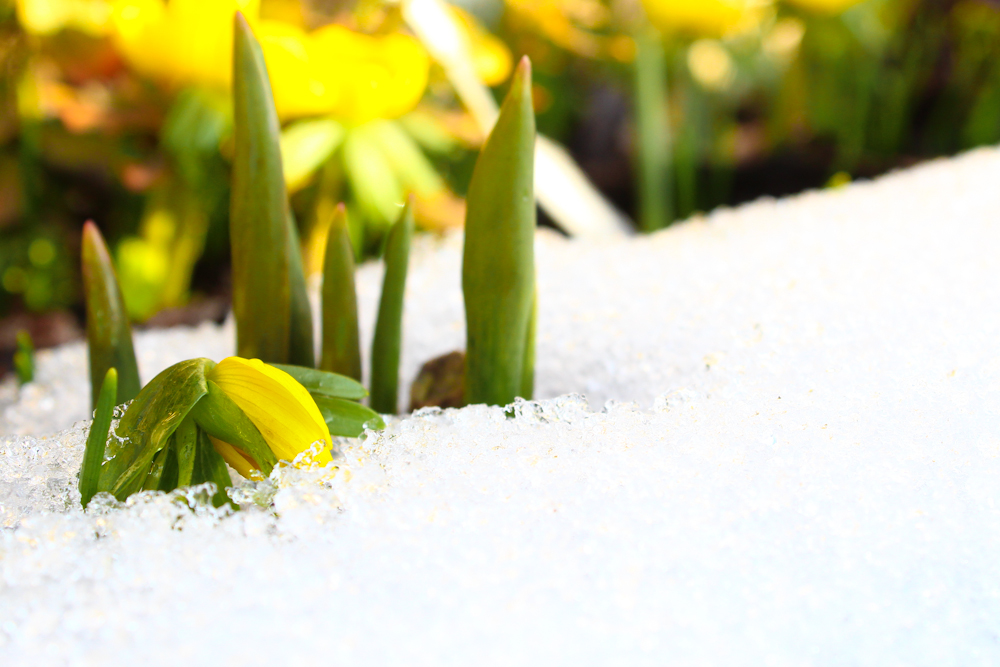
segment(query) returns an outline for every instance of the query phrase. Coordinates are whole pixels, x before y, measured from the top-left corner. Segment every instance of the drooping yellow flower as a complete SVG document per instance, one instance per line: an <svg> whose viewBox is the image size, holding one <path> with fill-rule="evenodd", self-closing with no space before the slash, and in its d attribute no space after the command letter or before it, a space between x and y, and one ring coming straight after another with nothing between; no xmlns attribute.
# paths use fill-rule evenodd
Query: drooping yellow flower
<svg viewBox="0 0 1000 667"><path fill-rule="evenodd" d="M769 0L643 0L643 5L650 21L662 31L667 32L719 37L731 33L740 31L757 24L762 17L764 10L771 4Z"/></svg>
<svg viewBox="0 0 1000 667"><path fill-rule="evenodd" d="M865 0L787 0L792 4L797 5L806 9L820 13L831 14L838 14L855 5Z"/></svg>
<svg viewBox="0 0 1000 667"><path fill-rule="evenodd" d="M229 357L218 363L207 375L249 418L279 460L290 461L317 443L321 443L322 451L312 458L312 462L321 465L331 462L330 448L332 444L329 429L315 402L306 389L285 372L256 359ZM258 467L254 461L229 444L213 438L215 448L231 467L245 477L250 477Z"/></svg>
<svg viewBox="0 0 1000 667"><path fill-rule="evenodd" d="M229 88L232 74L232 29L234 12L241 11L253 27L263 50L279 116L283 119L328 114L352 122L400 116L414 107L426 88L430 59L417 40L399 33L370 37L333 24L308 33L296 24L259 19L259 0L117 0L114 13L116 43L127 61L137 72L173 87L193 85Z"/></svg>

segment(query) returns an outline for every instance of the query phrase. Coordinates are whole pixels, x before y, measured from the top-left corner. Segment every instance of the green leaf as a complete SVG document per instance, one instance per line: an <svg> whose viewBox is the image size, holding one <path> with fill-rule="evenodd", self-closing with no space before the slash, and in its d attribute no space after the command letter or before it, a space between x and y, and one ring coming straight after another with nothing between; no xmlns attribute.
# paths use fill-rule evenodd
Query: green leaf
<svg viewBox="0 0 1000 667"><path fill-rule="evenodd" d="M362 376L355 278L354 252L349 233L346 208L341 204L336 207L329 232L325 255L322 289L322 341L320 369L344 375L360 381Z"/></svg>
<svg viewBox="0 0 1000 667"><path fill-rule="evenodd" d="M191 409L191 416L200 428L209 435L225 442L243 451L257 462L265 475L269 474L278 460L254 424L238 406L217 384L208 379L207 383L208 393Z"/></svg>
<svg viewBox="0 0 1000 667"><path fill-rule="evenodd" d="M133 345L131 329L115 271L105 243L96 225L89 221L83 227L81 259L87 316L87 329L92 405L96 406L101 386L109 368L115 368L118 374L118 401L123 403L133 399L139 392L141 386Z"/></svg>
<svg viewBox="0 0 1000 667"><path fill-rule="evenodd" d="M313 396L330 431L332 436L357 437L363 434L366 423L372 428L380 429L384 428L385 424L379 415L372 410L358 403L344 399L321 396Z"/></svg>
<svg viewBox="0 0 1000 667"><path fill-rule="evenodd" d="M393 414L397 412L399 367L401 351L402 323L403 306L411 240L414 226L413 215L413 196L408 201L401 217L391 229L386 243L385 258L386 269L371 352L371 405L374 410L383 413Z"/></svg>
<svg viewBox="0 0 1000 667"><path fill-rule="evenodd" d="M191 482L192 485L211 482L216 485L217 490L212 499L214 507L219 507L227 503L232 504L225 490L233 484L225 462L221 455L216 452L207 434L199 430L197 446Z"/></svg>
<svg viewBox="0 0 1000 667"><path fill-rule="evenodd" d="M129 406L118 424L115 438L111 438L109 459L102 469L98 491L110 491L118 500L123 500L141 488L157 453L167 445L171 436L196 403L209 392L205 375L215 364L210 359L199 358L178 363L162 372L143 388Z"/></svg>
<svg viewBox="0 0 1000 667"><path fill-rule="evenodd" d="M305 367L275 363L270 365L289 374L311 394L315 396L324 396L354 400L359 400L369 394L360 383L348 377L334 373Z"/></svg>
<svg viewBox="0 0 1000 667"><path fill-rule="evenodd" d="M99 392L94 418L89 431L80 473L79 486L81 497L81 504L85 508L98 490L103 460L117 395L117 372L115 368L109 368L106 374Z"/></svg>
<svg viewBox="0 0 1000 667"><path fill-rule="evenodd" d="M342 125L333 119L325 118L299 121L291 124L282 131L280 142L284 177L288 191L294 192L306 185L309 179L318 168L328 161L333 153L343 142L345 131Z"/></svg>
<svg viewBox="0 0 1000 667"><path fill-rule="evenodd" d="M465 372L465 399L467 403L508 404L525 392L528 377L533 375L533 351L529 350L529 332L535 292L534 259L534 241L536 213L533 191L535 125L531 94L531 73L529 60L521 61L496 123L477 160L468 192L462 279L467 321L467 352Z"/></svg>
<svg viewBox="0 0 1000 667"><path fill-rule="evenodd" d="M230 234L232 255L233 310L237 328L237 355L281 363L289 361L293 291L289 225L291 218L283 174L279 143L280 129L261 48L242 14L237 13L234 22L233 88L235 153L233 163L230 214Z"/></svg>

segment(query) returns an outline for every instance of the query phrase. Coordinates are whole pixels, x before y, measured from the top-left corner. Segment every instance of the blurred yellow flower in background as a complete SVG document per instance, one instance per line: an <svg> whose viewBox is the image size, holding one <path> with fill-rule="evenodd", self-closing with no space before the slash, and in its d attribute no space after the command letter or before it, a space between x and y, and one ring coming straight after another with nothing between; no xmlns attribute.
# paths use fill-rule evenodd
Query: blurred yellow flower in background
<svg viewBox="0 0 1000 667"><path fill-rule="evenodd" d="M284 119L316 115L331 115L352 122L401 116L417 104L426 86L430 60L425 50L414 38L398 33L376 36L364 35L334 24L308 33L294 24L259 19L259 0L123 0L117 0L113 14L116 43L129 65L137 72L171 87L193 85L227 88L231 81L232 17L237 10L245 14L260 40L268 68L278 113Z"/></svg>
<svg viewBox="0 0 1000 667"><path fill-rule="evenodd" d="M52 34L66 28L72 28L96 36L107 34L111 27L111 3L107 0L17 0L16 5L17 18L22 27L30 34L41 35Z"/></svg>
<svg viewBox="0 0 1000 667"><path fill-rule="evenodd" d="M693 35L721 37L728 34L745 30L758 24L771 4L769 0L641 0L650 22L662 31L668 33L684 33Z"/></svg>

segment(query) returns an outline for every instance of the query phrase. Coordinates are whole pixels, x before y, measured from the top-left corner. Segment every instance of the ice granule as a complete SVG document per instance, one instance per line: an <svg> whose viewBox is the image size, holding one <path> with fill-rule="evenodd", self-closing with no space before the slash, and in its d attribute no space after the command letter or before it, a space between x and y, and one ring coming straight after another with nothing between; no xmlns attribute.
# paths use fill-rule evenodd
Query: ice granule
<svg viewBox="0 0 1000 667"><path fill-rule="evenodd" d="M0 663L90 663L483 664L983 665L1000 663L1000 412L1000 261L999 152L983 150L847 188L724 211L650 237L598 245L540 236L538 245L540 310L537 386L543 400L457 410L423 410L357 442L343 441L337 471L287 470L267 482L244 483L235 493L245 511L212 512L176 495L151 494L83 513L74 493L84 430L0 442ZM411 265L403 368L404 386L424 360L462 346L459 236L420 242ZM223 351L232 332L159 332L155 348L138 342L145 369L197 348ZM70 391L50 365L39 389L12 399L2 418L70 411L56 407L21 413L18 406ZM379 283L377 266L365 266L359 278L363 326L371 327ZM86 378L80 347L51 355L72 361Z"/></svg>

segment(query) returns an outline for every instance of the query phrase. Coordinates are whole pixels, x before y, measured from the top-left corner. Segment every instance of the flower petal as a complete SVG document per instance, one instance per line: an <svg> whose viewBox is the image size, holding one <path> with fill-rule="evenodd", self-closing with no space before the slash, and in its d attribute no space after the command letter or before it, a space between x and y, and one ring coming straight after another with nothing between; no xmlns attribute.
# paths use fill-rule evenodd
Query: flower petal
<svg viewBox="0 0 1000 667"><path fill-rule="evenodd" d="M244 478L249 479L257 479L262 478L259 468L252 460L230 444L213 437L208 436L216 452L221 455L225 462Z"/></svg>
<svg viewBox="0 0 1000 667"><path fill-rule="evenodd" d="M244 412L254 424L277 457L289 461L319 440L326 446L321 454L312 458L315 463L324 464L332 461L329 449L332 444L328 428L315 402L307 390L288 374L256 359L249 360L238 357L230 357L220 362L208 375Z"/></svg>

